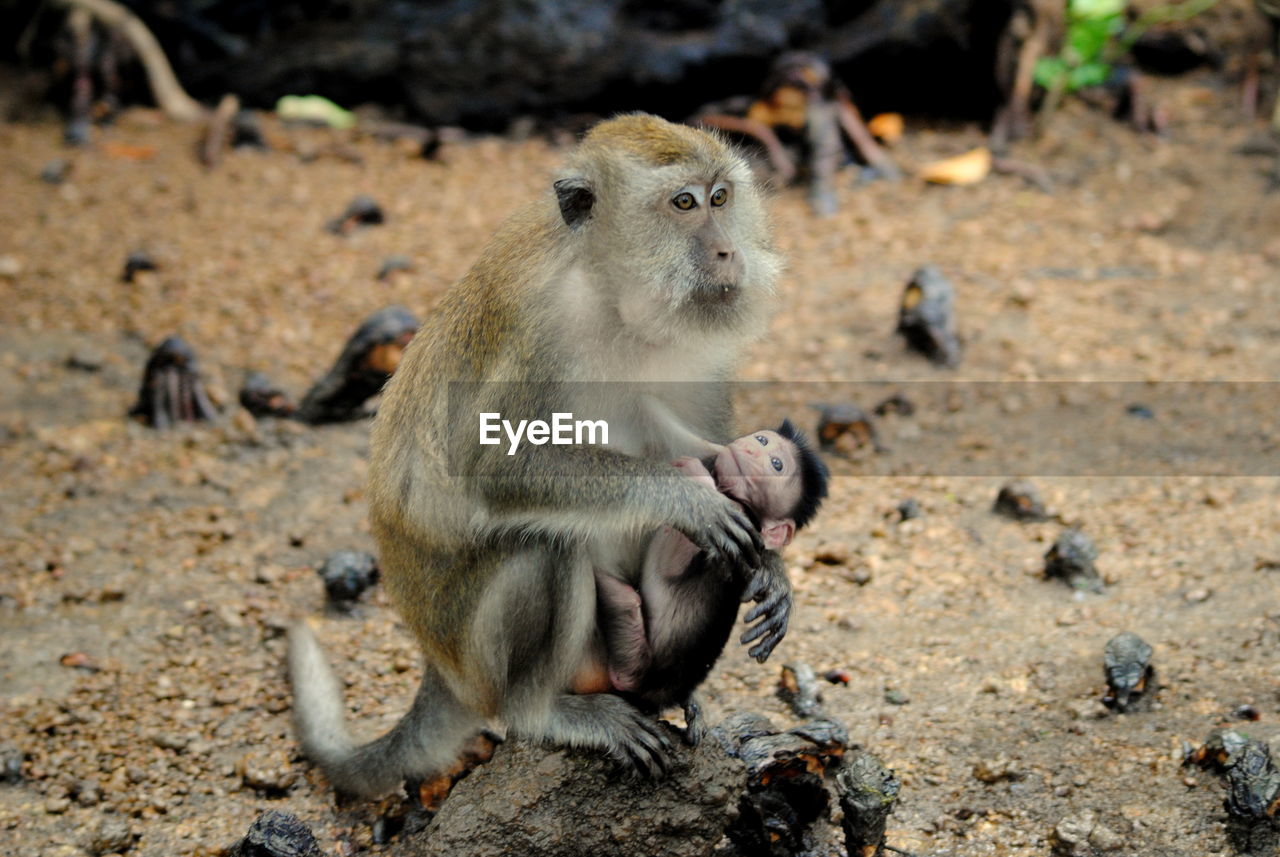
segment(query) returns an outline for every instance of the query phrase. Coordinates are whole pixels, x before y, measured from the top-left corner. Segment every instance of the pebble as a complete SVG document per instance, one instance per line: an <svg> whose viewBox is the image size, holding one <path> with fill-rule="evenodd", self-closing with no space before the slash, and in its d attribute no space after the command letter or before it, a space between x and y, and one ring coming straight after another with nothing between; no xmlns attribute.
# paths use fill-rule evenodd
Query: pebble
<svg viewBox="0 0 1280 857"><path fill-rule="evenodd" d="M96 856L111 853L121 854L131 849L134 840L133 833L128 821L122 818L109 816L103 819L96 828L89 843L89 851Z"/></svg>

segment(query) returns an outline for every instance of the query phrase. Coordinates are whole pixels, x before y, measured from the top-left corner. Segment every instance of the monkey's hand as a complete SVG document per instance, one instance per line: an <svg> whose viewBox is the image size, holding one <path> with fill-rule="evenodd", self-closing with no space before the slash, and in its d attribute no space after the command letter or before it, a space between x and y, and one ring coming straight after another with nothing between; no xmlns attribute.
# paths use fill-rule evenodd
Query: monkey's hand
<svg viewBox="0 0 1280 857"><path fill-rule="evenodd" d="M770 551L765 553L763 562L747 585L741 600L758 602L743 618L747 624L758 621L743 634L740 641L744 645L759 640L747 653L762 664L786 634L793 602L792 587L779 553Z"/></svg>
<svg viewBox="0 0 1280 857"><path fill-rule="evenodd" d="M760 562L765 549L760 534L738 504L716 490L694 484L690 493L694 501L682 509L682 513L669 522L672 527L684 535L705 553L708 563L751 568L755 568Z"/></svg>

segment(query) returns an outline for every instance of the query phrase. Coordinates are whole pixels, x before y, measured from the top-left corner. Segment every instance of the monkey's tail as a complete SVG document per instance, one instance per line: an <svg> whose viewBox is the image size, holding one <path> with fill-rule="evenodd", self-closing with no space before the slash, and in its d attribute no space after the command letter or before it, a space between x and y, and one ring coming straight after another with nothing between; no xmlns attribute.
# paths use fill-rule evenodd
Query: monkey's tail
<svg viewBox="0 0 1280 857"><path fill-rule="evenodd" d="M386 734L366 744L357 744L347 729L342 690L310 626L303 621L290 628L288 652L289 674L294 696L293 713L304 754L321 767L337 791L372 799L393 791L408 777L428 777L442 770L455 760L465 742L478 728L475 717L460 706L445 686L428 669L410 712Z"/></svg>

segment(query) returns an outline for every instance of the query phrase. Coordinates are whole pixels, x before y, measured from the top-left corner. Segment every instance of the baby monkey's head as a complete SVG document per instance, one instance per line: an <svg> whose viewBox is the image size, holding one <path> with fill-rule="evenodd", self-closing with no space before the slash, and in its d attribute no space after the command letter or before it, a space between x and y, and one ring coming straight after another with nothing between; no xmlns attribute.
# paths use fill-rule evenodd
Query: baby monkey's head
<svg viewBox="0 0 1280 857"><path fill-rule="evenodd" d="M761 430L734 440L706 464L720 490L741 504L759 528L767 548L777 549L789 543L795 532L806 525L817 511L828 491L829 471L804 434L787 419L775 430Z"/></svg>

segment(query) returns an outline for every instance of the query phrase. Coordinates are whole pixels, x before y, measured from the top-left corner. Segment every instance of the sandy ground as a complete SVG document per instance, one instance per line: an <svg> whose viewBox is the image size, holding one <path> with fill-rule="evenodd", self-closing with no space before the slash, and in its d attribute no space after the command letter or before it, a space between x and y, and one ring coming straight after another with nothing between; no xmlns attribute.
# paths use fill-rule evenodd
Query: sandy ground
<svg viewBox="0 0 1280 857"><path fill-rule="evenodd" d="M424 316L508 212L544 188L562 152L540 141L481 139L447 147L439 164L409 157L400 147L363 140L335 148L323 133L292 133L298 152L235 152L214 172L196 165L193 133L134 110L87 152L61 151L55 124L0 126L0 259L0 618L0 744L25 755L22 782L0 788L0 852L73 856L122 847L108 835L123 822L134 855L212 854L238 837L261 810L289 809L311 824L329 854L370 848L372 808L335 810L331 788L300 756L290 730L282 631L294 617L323 614L323 591L313 568L333 549L372 549L363 499L368 423L314 429L250 417L233 402L245 370L260 369L300 396L365 314L397 302ZM825 688L826 708L903 778L889 843L921 855L1044 855L1057 822L1090 811L1117 836L1118 854L1183 856L1227 851L1221 786L1212 776L1179 768L1182 750L1248 703L1262 719L1236 725L1264 741L1280 738L1280 479L1136 475L1037 478L1050 506L1096 541L1106 592L1081 595L1039 574L1060 523L1017 524L989 512L1001 476L879 476L911 470L913 421L947 424L948 414L924 408L915 418L887 418L888 455L833 456L836 477L828 507L789 551L798 600L790 634L766 667L731 646L706 687L712 718L743 707L795 722L772 692L783 661L849 670L850 684ZM1074 105L1016 157L1044 164L1056 182L1052 196L1005 175L966 189L840 179L838 215L814 220L799 189L779 192L772 206L789 267L771 337L753 350L741 376L760 381L1278 380L1280 357L1280 194L1265 194L1264 161L1232 151L1260 129L1237 118L1234 90L1207 76L1162 87L1174 120L1170 140L1152 139ZM354 617L323 617L318 628L344 679L358 729L384 730L409 706L417 652L377 587ZM149 346L176 332L195 346L225 416L218 425L157 433L125 420ZM965 359L949 373L908 352L892 332L902 283L919 264L933 261L956 283ZM1115 717L1101 709L1103 644L1124 629L1153 644L1160 686L1153 710ZM977 127L911 127L897 157L910 166L981 143ZM739 420L746 429L789 413L811 426L807 388L788 382L753 398ZM339 238L322 227L361 191L383 204L388 222ZM121 283L125 254L145 247L160 269ZM379 263L393 252L413 258L415 271L377 282ZM1257 386L1278 406L1255 427L1274 457L1280 397ZM41 183L40 168L55 156L74 162L64 185ZM913 497L925 515L900 523L893 509ZM978 778L978 762L1006 775Z"/></svg>

